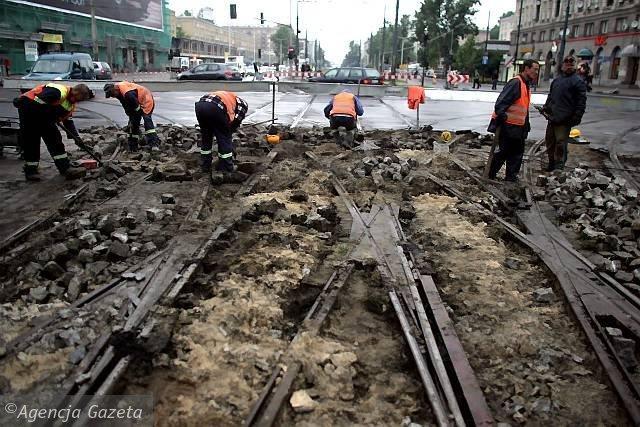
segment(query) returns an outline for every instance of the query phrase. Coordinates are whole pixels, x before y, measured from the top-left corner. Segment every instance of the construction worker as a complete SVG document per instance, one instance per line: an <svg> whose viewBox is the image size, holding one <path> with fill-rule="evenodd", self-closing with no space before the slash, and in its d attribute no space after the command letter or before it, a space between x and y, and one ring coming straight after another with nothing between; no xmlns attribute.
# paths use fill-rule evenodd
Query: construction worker
<svg viewBox="0 0 640 427"><path fill-rule="evenodd" d="M62 123L68 136L80 138L78 132L71 117L76 107L76 103L93 98L95 94L84 84L79 84L73 87L60 84L51 83L44 85L40 85L14 99L13 104L18 109L20 121L21 142L23 151L25 178L30 181L40 181L41 177L39 173L40 147L40 139L44 140L48 150L53 159L56 166L60 173L71 180L85 175L85 168L75 168L71 166L61 135L56 125L57 121Z"/></svg>
<svg viewBox="0 0 640 427"><path fill-rule="evenodd" d="M357 116L361 116L365 113L363 107L359 99L354 95L346 90L344 90L333 97L333 98L324 109L325 117L329 119L331 129L336 129L335 136L338 144L345 145L348 149L353 146L355 131L357 124ZM347 130L347 134L343 142L338 128L343 127Z"/></svg>
<svg viewBox="0 0 640 427"><path fill-rule="evenodd" d="M537 81L539 69L539 64L536 60L526 59L523 64L522 72L505 85L495 104L488 131L494 133L498 144L498 149L490 159L489 178L494 179L504 163L506 162L506 181L517 182L517 178L523 159L525 141L530 129L529 115L530 95L530 86L532 82Z"/></svg>
<svg viewBox="0 0 640 427"><path fill-rule="evenodd" d="M140 124L141 118L145 129L144 133L147 145L152 151L159 151L159 145L160 141L151 117L155 106L153 96L150 90L143 86L126 81L116 83L109 83L104 86L104 90L106 98L113 97L118 99L122 105L129 119L129 133L128 142L130 152L138 152Z"/></svg>
<svg viewBox="0 0 640 427"><path fill-rule="evenodd" d="M234 149L232 141L232 133L236 131L245 117L248 110L248 104L234 93L227 91L217 91L202 96L195 106L195 112L201 131L202 138L201 151L201 168L203 172L210 173L212 164L212 150L213 136L215 135L218 147L218 159L214 168L219 172L232 173L237 169L234 163Z"/></svg>
<svg viewBox="0 0 640 427"><path fill-rule="evenodd" d="M568 56L563 59L560 75L554 79L551 84L549 94L542 110L548 120L545 138L545 143L547 148L548 162L547 171L551 172L556 169L563 169L567 159L569 138L572 127L580 124L586 108L587 88L585 81L576 74L576 61L574 57Z"/></svg>

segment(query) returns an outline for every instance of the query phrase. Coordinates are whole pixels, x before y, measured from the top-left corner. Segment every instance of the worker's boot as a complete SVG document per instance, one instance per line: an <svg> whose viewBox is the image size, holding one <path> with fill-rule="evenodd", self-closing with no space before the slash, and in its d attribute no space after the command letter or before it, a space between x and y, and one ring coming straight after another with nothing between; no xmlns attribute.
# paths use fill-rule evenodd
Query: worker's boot
<svg viewBox="0 0 640 427"><path fill-rule="evenodd" d="M147 140L147 148L152 152L159 152L160 150L160 141L157 135L153 134L154 137L149 137Z"/></svg>
<svg viewBox="0 0 640 427"><path fill-rule="evenodd" d="M128 140L128 146L129 152L133 153L138 152L139 148L138 141L138 139L133 137L129 137Z"/></svg>
<svg viewBox="0 0 640 427"><path fill-rule="evenodd" d="M86 169L83 167L72 167L70 166L64 170L60 170L60 173L68 180L73 180L82 178L86 176Z"/></svg>
<svg viewBox="0 0 640 427"><path fill-rule="evenodd" d="M355 144L354 145L355 137L355 130L347 130L345 133L344 140L344 144L345 148L353 148Z"/></svg>
<svg viewBox="0 0 640 427"><path fill-rule="evenodd" d="M25 175L25 179L28 181L41 181L41 178L42 179L37 166L27 166L25 165L23 169L24 169Z"/></svg>

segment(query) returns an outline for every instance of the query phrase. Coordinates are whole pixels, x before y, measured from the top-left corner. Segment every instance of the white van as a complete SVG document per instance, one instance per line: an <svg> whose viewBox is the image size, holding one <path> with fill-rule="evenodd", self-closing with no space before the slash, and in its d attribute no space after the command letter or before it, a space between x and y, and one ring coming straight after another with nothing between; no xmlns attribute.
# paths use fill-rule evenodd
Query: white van
<svg viewBox="0 0 640 427"><path fill-rule="evenodd" d="M225 64L230 65L234 67L236 67L243 77L247 74L247 69L244 63L244 57L242 56L229 56L226 61Z"/></svg>

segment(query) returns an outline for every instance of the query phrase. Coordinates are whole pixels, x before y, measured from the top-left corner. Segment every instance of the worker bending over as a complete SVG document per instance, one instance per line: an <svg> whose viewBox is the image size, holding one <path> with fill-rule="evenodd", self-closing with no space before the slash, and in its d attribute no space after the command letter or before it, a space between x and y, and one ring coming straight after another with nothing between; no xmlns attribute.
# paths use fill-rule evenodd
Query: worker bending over
<svg viewBox="0 0 640 427"><path fill-rule="evenodd" d="M113 84L109 83L104 86L105 96L108 98L113 97L119 100L129 118L129 133L128 142L130 152L138 152L140 135L140 120L142 119L145 129L144 133L147 145L152 151L159 151L159 145L160 141L158 136L152 119L152 115L155 105L153 96L150 90L143 86L138 84L125 81Z"/></svg>
<svg viewBox="0 0 640 427"><path fill-rule="evenodd" d="M21 138L23 150L25 178L30 181L38 181L42 178L39 173L40 147L40 139L44 141L53 160L60 173L70 179L78 178L85 174L85 169L71 167L70 161L66 152L62 137L56 125L57 122L62 122L69 137L80 137L72 119L72 114L75 110L77 102L85 101L94 97L93 92L84 84L79 84L73 87L60 84L50 83L45 85L40 85L18 97L13 102L19 113Z"/></svg>
<svg viewBox="0 0 640 427"><path fill-rule="evenodd" d="M354 143L355 130L357 126L357 116L361 116L365 113L363 107L359 99L351 93L345 90L335 96L324 109L325 117L329 119L331 128L336 130L335 136L338 144L344 145L348 148L352 147ZM339 132L340 127L346 128L347 134L343 141Z"/></svg>
<svg viewBox="0 0 640 427"><path fill-rule="evenodd" d="M248 104L234 93L227 91L217 91L202 96L195 106L195 112L201 131L202 138L201 151L201 167L203 172L207 173L211 171L212 161L212 150L213 136L215 136L218 147L218 159L215 165L217 171L230 173L235 172L237 168L234 162L234 149L232 141L232 135L238 128L244 119L248 109Z"/></svg>

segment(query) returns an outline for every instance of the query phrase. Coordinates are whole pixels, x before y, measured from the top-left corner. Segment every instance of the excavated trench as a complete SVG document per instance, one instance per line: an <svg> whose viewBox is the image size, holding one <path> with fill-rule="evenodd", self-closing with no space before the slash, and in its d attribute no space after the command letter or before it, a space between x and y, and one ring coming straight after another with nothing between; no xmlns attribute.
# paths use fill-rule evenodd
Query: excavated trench
<svg viewBox="0 0 640 427"><path fill-rule="evenodd" d="M231 230L218 239L202 262L202 268L171 303L152 309L157 327L117 385L116 393L154 396L156 425L241 425L276 367L295 361L303 366L291 390L307 404L301 406L285 401L279 425L429 425L435 423L425 393L380 277L371 263L357 263L318 335L303 334L291 345L306 314L335 269L346 264L354 244L350 237L352 218L331 184L331 173L339 179L362 212L386 203L399 206L402 226L417 255L418 270L434 278L496 422L566 425L624 425L627 421L594 356L570 315L555 280L533 254L512 241L490 217L461 201L445 195L426 175L435 174L495 213L509 213L445 155L433 156L434 132L370 132L365 139L385 149L370 151L347 151L333 144L327 132L295 130L276 149L279 157L260 175L250 196L233 197L240 185L212 186L202 202L199 227L210 232L223 220L232 221ZM67 256L55 255L70 283L57 279L46 285L46 297L39 301L30 291L49 260L36 258L37 249L70 242L67 234L50 232L27 239L28 248L6 264L15 274L2 276L3 302L0 312L3 345L34 324L37 317L63 309L71 311L67 322L45 331L54 338L40 340L18 354L1 355L0 393L28 391L57 384L70 375L79 357L91 347L101 329L118 327L129 303L126 293L113 293L95 310L70 308L70 284L99 261L106 263L100 273L85 278L76 299L170 245L206 183L197 176L197 154L191 152L197 138L195 131L164 128L165 138L172 141L172 153L155 165L152 159L124 158L128 179L150 173L158 179L146 182L130 199L98 204L95 194L76 204L66 217L75 220L72 239L80 240L77 251L70 246ZM100 242L115 242L114 233L127 231L129 249L153 242L155 250L120 259L87 246L93 257L89 263L78 260L84 241L80 236L95 228ZM241 161L263 162L266 154L257 134L240 135L238 155ZM166 209L158 200L169 190L176 196L174 213L154 222L144 216L151 200ZM470 133L459 142L471 150L486 144L485 139ZM113 216L113 230L100 231L98 223L106 215ZM555 292L541 297L534 291L547 286ZM469 153L458 156L469 164L479 163ZM521 194L520 189L509 189L509 196ZM189 181L174 181L176 174ZM112 181L96 183L100 189Z"/></svg>

